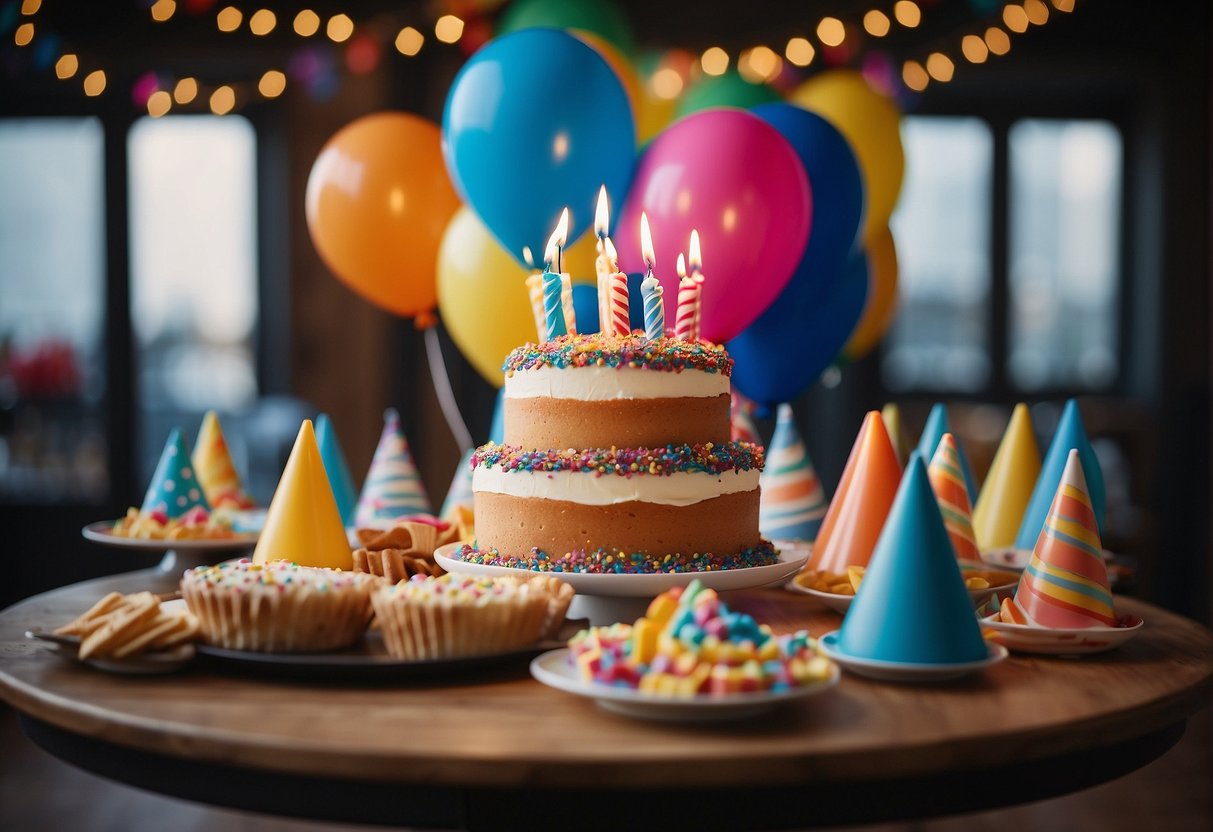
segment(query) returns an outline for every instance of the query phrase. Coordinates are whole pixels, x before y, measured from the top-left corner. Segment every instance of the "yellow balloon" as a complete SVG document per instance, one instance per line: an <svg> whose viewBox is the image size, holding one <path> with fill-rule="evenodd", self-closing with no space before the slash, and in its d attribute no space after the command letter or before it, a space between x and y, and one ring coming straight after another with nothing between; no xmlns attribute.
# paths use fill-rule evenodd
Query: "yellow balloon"
<svg viewBox="0 0 1213 832"><path fill-rule="evenodd" d="M597 281L595 266L595 261L597 257L597 240L592 227L580 239L564 250L562 256L563 270L569 273L574 284L585 284L596 285ZM620 195L618 205L622 206L622 195Z"/></svg>
<svg viewBox="0 0 1213 832"><path fill-rule="evenodd" d="M879 230L865 245L869 268L869 295L860 320L843 350L843 355L849 360L853 361L863 357L877 344L887 331L897 307L898 289L898 266L894 238L886 226Z"/></svg>
<svg viewBox="0 0 1213 832"><path fill-rule="evenodd" d="M638 143L642 145L650 140L667 127L674 119L678 104L678 98L669 99L660 97L653 92L647 84L641 90L639 105L635 114Z"/></svg>
<svg viewBox="0 0 1213 832"><path fill-rule="evenodd" d="M837 69L825 72L808 80L793 91L788 100L825 118L845 136L855 154L862 173L867 201L862 239L866 242L888 224L899 194L904 174L904 155L900 134L900 113L892 100L871 88L858 71Z"/></svg>

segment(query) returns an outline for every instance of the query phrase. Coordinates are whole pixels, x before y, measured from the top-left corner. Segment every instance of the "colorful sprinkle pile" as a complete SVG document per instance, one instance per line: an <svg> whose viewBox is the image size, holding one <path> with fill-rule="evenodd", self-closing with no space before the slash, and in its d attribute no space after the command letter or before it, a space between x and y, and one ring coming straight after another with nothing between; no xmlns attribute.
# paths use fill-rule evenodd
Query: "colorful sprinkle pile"
<svg viewBox="0 0 1213 832"><path fill-rule="evenodd" d="M472 456L472 468L498 466L505 472L542 472L573 471L598 475L611 474L629 477L633 475L666 475L685 472L696 472L717 475L730 471L762 470L765 458L762 446L744 442L730 442L717 445L710 443L671 445L655 449L610 448L524 451L521 447L490 443L477 449Z"/></svg>
<svg viewBox="0 0 1213 832"><path fill-rule="evenodd" d="M545 367L559 368L595 366L644 368L657 371L678 372L688 369L731 376L733 361L722 346L706 341L687 341L670 337L650 340L641 331L625 336L602 335L598 333L561 336L538 344L529 343L517 348L507 356L502 368L507 377L517 371Z"/></svg>
<svg viewBox="0 0 1213 832"><path fill-rule="evenodd" d="M482 550L466 544L458 548L450 557L471 564L498 566L537 572L597 574L643 574L712 572L772 565L779 561L779 553L768 541L762 540L759 545L731 554L696 553L691 555L675 554L658 555L646 553L627 553L617 550L600 547L592 551L577 550L561 555L551 555L533 547L530 556L503 555L496 549Z"/></svg>
<svg viewBox="0 0 1213 832"><path fill-rule="evenodd" d="M779 637L748 615L730 610L712 589L704 588L697 579L684 588L678 586L656 597L636 623L592 628L580 632L568 642L574 660L586 680L666 696L725 695L763 691L776 692L827 680L834 671L830 661L816 654L816 646L806 630Z"/></svg>

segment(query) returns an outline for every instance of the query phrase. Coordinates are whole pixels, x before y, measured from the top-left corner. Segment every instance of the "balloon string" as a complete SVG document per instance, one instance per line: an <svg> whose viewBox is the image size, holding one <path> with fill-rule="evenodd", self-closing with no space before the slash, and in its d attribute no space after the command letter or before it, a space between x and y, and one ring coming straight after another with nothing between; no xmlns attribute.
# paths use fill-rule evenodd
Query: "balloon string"
<svg viewBox="0 0 1213 832"><path fill-rule="evenodd" d="M426 349L430 373L436 395L449 428L461 452L465 452L473 448L473 441L469 430L461 415L442 355L436 327L430 327L424 331Z"/></svg>

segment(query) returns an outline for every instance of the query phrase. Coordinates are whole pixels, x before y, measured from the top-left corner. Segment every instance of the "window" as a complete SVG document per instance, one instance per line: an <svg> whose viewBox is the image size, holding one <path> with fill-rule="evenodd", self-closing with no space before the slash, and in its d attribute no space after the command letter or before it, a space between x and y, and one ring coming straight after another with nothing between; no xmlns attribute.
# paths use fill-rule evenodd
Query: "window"
<svg viewBox="0 0 1213 832"><path fill-rule="evenodd" d="M1123 158L1122 137L1113 123L1097 120L1029 119L1014 121L1005 128L1002 160L996 128L979 118L919 116L903 118L902 133L907 162L902 194L891 222L899 258L901 306L885 345L882 373L886 386L895 392L984 393L1004 386L1017 393L1107 390L1119 377L1121 279L1120 270ZM995 191L999 165L1005 165L1006 194ZM1007 251L1005 264L994 262L997 251ZM1004 216L1007 222L1000 228L993 218Z"/></svg>
<svg viewBox="0 0 1213 832"><path fill-rule="evenodd" d="M109 489L103 406L106 385L104 363L104 142L101 124L94 118L30 118L0 120L0 500L29 502L101 502Z"/></svg>
<svg viewBox="0 0 1213 832"><path fill-rule="evenodd" d="M140 375L137 392L144 430L139 452L149 475L169 429L179 424L192 439L202 412L211 408L230 412L249 408L258 397L253 333L258 317L255 187L256 183L255 134L248 121L240 117L186 116L139 120L129 134L132 301L133 323L140 351Z"/></svg>

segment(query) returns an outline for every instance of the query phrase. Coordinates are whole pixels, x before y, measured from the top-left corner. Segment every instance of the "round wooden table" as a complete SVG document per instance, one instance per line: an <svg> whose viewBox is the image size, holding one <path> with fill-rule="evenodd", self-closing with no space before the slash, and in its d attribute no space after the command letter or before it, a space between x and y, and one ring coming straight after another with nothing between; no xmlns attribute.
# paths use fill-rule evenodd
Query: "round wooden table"
<svg viewBox="0 0 1213 832"><path fill-rule="evenodd" d="M835 689L750 720L712 724L672 724L635 720L602 711L593 702L545 687L529 678L525 661L480 675L425 682L332 684L248 678L196 669L165 677L116 677L63 661L23 635L29 627L51 628L74 617L106 591L172 590L154 569L69 586L34 597L0 613L0 695L19 710L25 732L48 751L95 773L167 794L224 806L318 819L435 827L614 828L652 825L653 819L702 828L802 827L911 818L983 809L1055 796L1117 777L1155 759L1179 740L1187 717L1208 703L1213 677L1213 637L1202 626L1148 604L1120 597L1117 610L1142 616L1147 623L1139 636L1114 652L1077 659L1013 657L980 675L948 683L909 685L873 682L847 675ZM815 636L836 628L841 620L812 599L775 588L729 593L726 600L781 632L806 626Z"/></svg>

